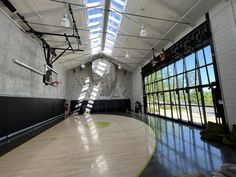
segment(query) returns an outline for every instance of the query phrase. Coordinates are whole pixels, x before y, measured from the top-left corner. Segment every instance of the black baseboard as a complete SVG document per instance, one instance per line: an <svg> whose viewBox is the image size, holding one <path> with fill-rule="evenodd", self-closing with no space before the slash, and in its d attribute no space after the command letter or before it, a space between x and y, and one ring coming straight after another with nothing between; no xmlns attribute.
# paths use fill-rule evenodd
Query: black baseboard
<svg viewBox="0 0 236 177"><path fill-rule="evenodd" d="M18 146L33 138L43 132L50 128L56 124L64 120L64 114L57 116L41 123L37 125L35 125L19 132L11 136L8 136L0 142L0 156L1 156L12 150Z"/></svg>
<svg viewBox="0 0 236 177"><path fill-rule="evenodd" d="M113 112L126 112L131 110L131 106L130 99L119 99L115 100L95 100L91 108L91 113L96 113ZM80 103L78 100L72 100L71 103L71 112L75 112L75 111L79 113L83 114L88 104L88 100L85 100Z"/></svg>
<svg viewBox="0 0 236 177"><path fill-rule="evenodd" d="M0 114L0 140L13 136L28 128L39 124L57 116L64 114L64 104L65 100L63 99L36 98L20 97L8 97L0 96L0 109L1 107Z"/></svg>

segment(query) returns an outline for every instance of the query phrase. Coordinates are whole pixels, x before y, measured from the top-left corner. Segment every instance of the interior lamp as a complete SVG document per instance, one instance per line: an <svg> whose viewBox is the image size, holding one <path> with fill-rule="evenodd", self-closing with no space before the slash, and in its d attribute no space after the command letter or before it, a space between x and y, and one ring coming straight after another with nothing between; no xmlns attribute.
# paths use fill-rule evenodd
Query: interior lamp
<svg viewBox="0 0 236 177"><path fill-rule="evenodd" d="M128 52L128 50L125 55L126 60L127 59L131 57L130 56Z"/></svg>
<svg viewBox="0 0 236 177"><path fill-rule="evenodd" d="M61 20L61 25L65 27L70 27L70 21L69 21L67 13L65 12Z"/></svg>
<svg viewBox="0 0 236 177"><path fill-rule="evenodd" d="M148 34L148 33L144 26L142 26L142 28L140 32L140 36L142 37L146 37Z"/></svg>
<svg viewBox="0 0 236 177"><path fill-rule="evenodd" d="M85 68L85 64L83 63L82 62L81 68L84 69Z"/></svg>

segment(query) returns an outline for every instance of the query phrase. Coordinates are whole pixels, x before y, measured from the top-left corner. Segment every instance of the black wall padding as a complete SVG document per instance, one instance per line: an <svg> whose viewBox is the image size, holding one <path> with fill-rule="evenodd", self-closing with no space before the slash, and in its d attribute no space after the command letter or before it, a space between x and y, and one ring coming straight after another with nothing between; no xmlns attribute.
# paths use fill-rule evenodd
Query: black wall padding
<svg viewBox="0 0 236 177"><path fill-rule="evenodd" d="M93 113L99 113L110 112L124 112L129 111L131 110L131 106L130 99L118 99L116 100L95 100L91 111ZM82 103L78 112L82 114L83 113L84 113L86 107L88 102L88 100L84 100ZM78 106L76 109L76 105L80 104L78 103L80 102L76 100L72 100L71 103L71 110L72 112L78 109Z"/></svg>
<svg viewBox="0 0 236 177"><path fill-rule="evenodd" d="M47 120L51 118L55 117L64 113L64 106L65 100L63 99L57 99L35 98L13 97L0 97L0 137L2 137L23 129L32 126L36 124Z"/></svg>

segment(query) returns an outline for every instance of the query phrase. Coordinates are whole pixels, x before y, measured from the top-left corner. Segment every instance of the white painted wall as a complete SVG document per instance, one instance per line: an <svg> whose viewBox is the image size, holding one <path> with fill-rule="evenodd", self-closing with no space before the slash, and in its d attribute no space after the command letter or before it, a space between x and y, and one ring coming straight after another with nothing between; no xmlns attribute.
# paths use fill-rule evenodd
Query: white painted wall
<svg viewBox="0 0 236 177"><path fill-rule="evenodd" d="M217 6L209 12L211 21L212 32L218 66L218 70L222 86L222 90L224 98L225 105L225 109L229 125L236 124L236 22L231 4L233 2L235 14L236 12L236 1L233 0L228 2L224 1Z"/></svg>
<svg viewBox="0 0 236 177"><path fill-rule="evenodd" d="M142 112L144 111L143 108L143 89L142 82L141 67L139 67L136 71L132 73L132 92L131 109L134 110L135 110L135 102L138 101L141 103L142 107Z"/></svg>
<svg viewBox="0 0 236 177"><path fill-rule="evenodd" d="M43 77L28 70L20 66L13 63L13 60L18 60L42 72L44 71L44 66L45 62L42 48L26 34L22 31L19 28L15 23L10 20L10 18L0 11L0 96L15 96L32 97L55 98L65 98L66 75L66 71L59 64L55 64L54 68L59 74L59 79L63 83L57 88L50 86L45 86L43 82Z"/></svg>

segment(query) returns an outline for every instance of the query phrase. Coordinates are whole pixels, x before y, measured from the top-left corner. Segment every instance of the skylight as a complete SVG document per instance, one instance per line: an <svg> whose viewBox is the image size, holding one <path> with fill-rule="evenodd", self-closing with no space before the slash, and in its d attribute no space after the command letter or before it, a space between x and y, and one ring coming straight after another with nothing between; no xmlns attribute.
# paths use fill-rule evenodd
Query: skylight
<svg viewBox="0 0 236 177"><path fill-rule="evenodd" d="M112 48L114 47L115 43L114 41L116 40L118 31L117 29L119 29L122 19L122 15L114 11L124 12L127 0L111 0L111 10L114 10L110 12L109 11L108 25L107 29L107 33L105 43L105 47L103 52L109 54L113 53L112 52Z"/></svg>
<svg viewBox="0 0 236 177"><path fill-rule="evenodd" d="M89 7L87 11L88 15L88 27L90 31L91 46L92 52L91 50L92 55L99 53L101 50L101 46L100 48L101 42L102 25L103 21L103 10L96 7L102 7L103 5L103 0L87 0L87 7Z"/></svg>
<svg viewBox="0 0 236 177"><path fill-rule="evenodd" d="M88 17L88 26L90 33L91 45L91 49L92 55L101 52L101 48L102 38L101 40L103 29L103 24L104 4L104 0L86 0L88 9L87 11ZM106 35L104 53L111 54L117 37L119 27L120 27L122 19L122 15L116 11L123 12L124 12L127 1L128 0L111 0L110 13L109 11L108 22L107 31Z"/></svg>

